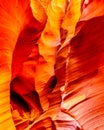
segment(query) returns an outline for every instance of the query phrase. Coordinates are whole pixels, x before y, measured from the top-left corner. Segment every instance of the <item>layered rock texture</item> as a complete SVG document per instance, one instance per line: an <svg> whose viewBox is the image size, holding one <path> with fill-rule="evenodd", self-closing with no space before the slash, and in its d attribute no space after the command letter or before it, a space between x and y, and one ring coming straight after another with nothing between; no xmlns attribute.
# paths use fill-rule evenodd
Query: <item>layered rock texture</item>
<svg viewBox="0 0 104 130"><path fill-rule="evenodd" d="M104 0L0 0L0 130L104 130Z"/></svg>

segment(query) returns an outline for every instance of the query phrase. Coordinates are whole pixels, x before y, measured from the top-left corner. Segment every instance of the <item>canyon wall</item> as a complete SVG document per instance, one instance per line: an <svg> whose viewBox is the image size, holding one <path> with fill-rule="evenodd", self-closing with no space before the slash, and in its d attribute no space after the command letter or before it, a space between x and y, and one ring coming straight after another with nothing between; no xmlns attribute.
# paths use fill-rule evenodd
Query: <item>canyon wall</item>
<svg viewBox="0 0 104 130"><path fill-rule="evenodd" d="M103 130L104 128L104 79L104 54L103 50L104 38L104 0L8 0L0 0L0 130Z"/></svg>

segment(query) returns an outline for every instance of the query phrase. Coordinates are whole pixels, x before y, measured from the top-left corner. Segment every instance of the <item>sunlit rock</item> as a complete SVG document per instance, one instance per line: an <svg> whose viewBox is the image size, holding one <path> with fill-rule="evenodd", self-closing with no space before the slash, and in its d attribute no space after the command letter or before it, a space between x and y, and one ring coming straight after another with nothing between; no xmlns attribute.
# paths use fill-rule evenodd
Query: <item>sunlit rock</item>
<svg viewBox="0 0 104 130"><path fill-rule="evenodd" d="M14 0L0 0L0 130L71 130L104 130L104 100L103 102L104 94L103 84L104 72L104 60L103 55L104 49L104 30L103 32L104 24L104 0Z"/></svg>

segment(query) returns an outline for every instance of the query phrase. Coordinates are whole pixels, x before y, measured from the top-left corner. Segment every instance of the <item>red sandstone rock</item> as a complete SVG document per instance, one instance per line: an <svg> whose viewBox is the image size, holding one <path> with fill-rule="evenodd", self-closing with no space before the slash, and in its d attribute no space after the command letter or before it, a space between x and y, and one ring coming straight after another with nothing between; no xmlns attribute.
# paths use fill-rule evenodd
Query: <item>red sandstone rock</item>
<svg viewBox="0 0 104 130"><path fill-rule="evenodd" d="M0 0L0 130L74 130L104 130L104 91L103 87L104 69L103 70L104 62L104 45L104 30L103 32L104 24L104 1L102 0L38 0Z"/></svg>

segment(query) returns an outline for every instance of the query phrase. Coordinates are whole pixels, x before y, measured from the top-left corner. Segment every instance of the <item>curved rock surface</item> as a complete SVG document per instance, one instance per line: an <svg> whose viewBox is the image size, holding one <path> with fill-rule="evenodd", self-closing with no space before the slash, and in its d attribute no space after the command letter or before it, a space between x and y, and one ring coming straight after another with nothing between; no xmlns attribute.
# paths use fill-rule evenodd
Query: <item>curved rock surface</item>
<svg viewBox="0 0 104 130"><path fill-rule="evenodd" d="M0 130L104 130L104 67L104 30L103 32L104 24L104 0L14 0L0 0Z"/></svg>

